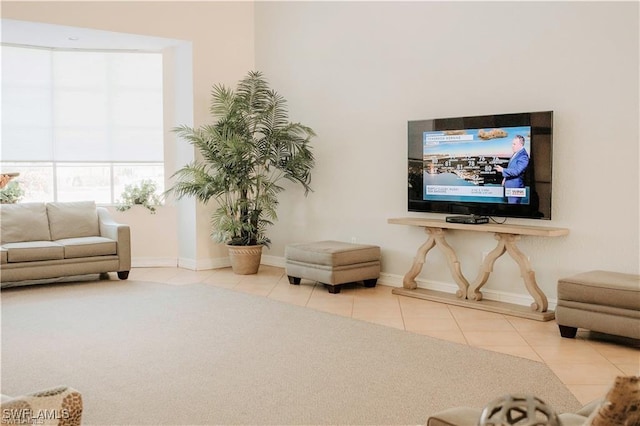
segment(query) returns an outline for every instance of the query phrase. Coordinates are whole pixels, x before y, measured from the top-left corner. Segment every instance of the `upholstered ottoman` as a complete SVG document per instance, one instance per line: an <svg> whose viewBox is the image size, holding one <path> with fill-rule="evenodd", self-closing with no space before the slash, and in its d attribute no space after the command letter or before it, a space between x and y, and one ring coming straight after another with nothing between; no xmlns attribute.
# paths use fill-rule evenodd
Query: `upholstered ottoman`
<svg viewBox="0 0 640 426"><path fill-rule="evenodd" d="M574 338L578 327L604 333L640 339L640 276L615 272L601 271L591 271L558 280L557 286L558 300L555 315L562 337Z"/></svg>
<svg viewBox="0 0 640 426"><path fill-rule="evenodd" d="M337 241L319 241L321 242L301 243L287 245L285 249L286 271L290 284L299 284L302 278L320 282L326 285L330 293L339 293L342 285L348 283L362 281L366 287L374 287L380 274L380 248L374 245L356 244Z"/></svg>

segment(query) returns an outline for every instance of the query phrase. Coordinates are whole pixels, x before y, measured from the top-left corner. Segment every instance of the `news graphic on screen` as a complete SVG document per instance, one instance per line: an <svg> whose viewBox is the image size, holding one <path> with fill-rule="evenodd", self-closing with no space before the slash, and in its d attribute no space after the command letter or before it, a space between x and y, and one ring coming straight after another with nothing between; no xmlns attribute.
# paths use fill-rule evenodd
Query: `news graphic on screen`
<svg viewBox="0 0 640 426"><path fill-rule="evenodd" d="M530 186L526 172L529 166L531 143L531 126L526 126L485 129L474 129L435 131L423 131L423 167L424 201L452 201L517 204L530 204Z"/></svg>

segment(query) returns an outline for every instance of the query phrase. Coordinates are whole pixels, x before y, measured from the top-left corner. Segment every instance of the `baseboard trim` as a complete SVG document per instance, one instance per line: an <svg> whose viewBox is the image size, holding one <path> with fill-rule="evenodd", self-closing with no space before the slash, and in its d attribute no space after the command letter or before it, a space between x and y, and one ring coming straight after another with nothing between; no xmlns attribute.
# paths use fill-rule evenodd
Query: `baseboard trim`
<svg viewBox="0 0 640 426"><path fill-rule="evenodd" d="M219 269L231 266L230 261L228 257L223 258L203 259L197 260L182 258L178 258L178 267L186 269L193 270L197 271L202 270Z"/></svg>
<svg viewBox="0 0 640 426"><path fill-rule="evenodd" d="M199 270L218 269L230 267L230 261L228 257L220 258L195 260L184 258L132 258L132 267L178 267L191 270ZM482 289L483 299L528 307L533 301L532 297L527 295L512 293L489 289ZM431 290L439 292L454 294L458 289L457 285L450 283L429 280L415 279L419 289ZM382 272L378 280L380 284L392 287L403 288L402 284L404 276ZM281 256L264 255L263 253L261 260L262 265L285 268L285 258ZM548 299L548 310L555 310L557 303L557 299Z"/></svg>
<svg viewBox="0 0 640 426"><path fill-rule="evenodd" d="M137 258L132 258L131 261L132 267L146 268L147 267L175 267L179 266L177 258L164 258L141 257Z"/></svg>
<svg viewBox="0 0 640 426"><path fill-rule="evenodd" d="M262 255L261 262L262 265L285 268L285 257L266 255Z"/></svg>

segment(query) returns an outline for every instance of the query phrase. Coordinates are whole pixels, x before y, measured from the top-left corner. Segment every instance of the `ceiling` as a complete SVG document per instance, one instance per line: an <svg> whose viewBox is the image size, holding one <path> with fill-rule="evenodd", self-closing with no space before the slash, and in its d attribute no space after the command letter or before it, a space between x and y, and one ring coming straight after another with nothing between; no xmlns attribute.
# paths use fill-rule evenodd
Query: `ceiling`
<svg viewBox="0 0 640 426"><path fill-rule="evenodd" d="M183 41L179 40L106 31L42 23L5 19L0 19L2 44L13 44L64 49L118 50L160 51L164 48L182 43Z"/></svg>

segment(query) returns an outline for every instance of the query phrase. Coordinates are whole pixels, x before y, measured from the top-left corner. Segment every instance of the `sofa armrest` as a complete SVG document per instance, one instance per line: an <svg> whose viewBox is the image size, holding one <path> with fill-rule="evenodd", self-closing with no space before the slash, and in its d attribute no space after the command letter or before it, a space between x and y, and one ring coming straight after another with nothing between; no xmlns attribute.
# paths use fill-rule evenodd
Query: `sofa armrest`
<svg viewBox="0 0 640 426"><path fill-rule="evenodd" d="M106 208L102 207L97 208L100 232L101 236L115 240L117 244L117 254L119 258L120 265L118 270L122 272L129 271L131 268L131 248L130 229L129 225L115 222Z"/></svg>
<svg viewBox="0 0 640 426"><path fill-rule="evenodd" d="M605 397L601 397L594 400L587 404L577 411L576 410L576 414L586 417L590 416L596 409L600 407L601 404L605 401Z"/></svg>
<svg viewBox="0 0 640 426"><path fill-rule="evenodd" d="M70 387L58 387L38 392L3 400L1 404L1 424L27 424L80 426L83 408L82 396L80 392Z"/></svg>
<svg viewBox="0 0 640 426"><path fill-rule="evenodd" d="M476 409L468 407L456 407L441 411L430 416L427 420L426 425L429 426L464 426L477 425L482 411L481 409Z"/></svg>

